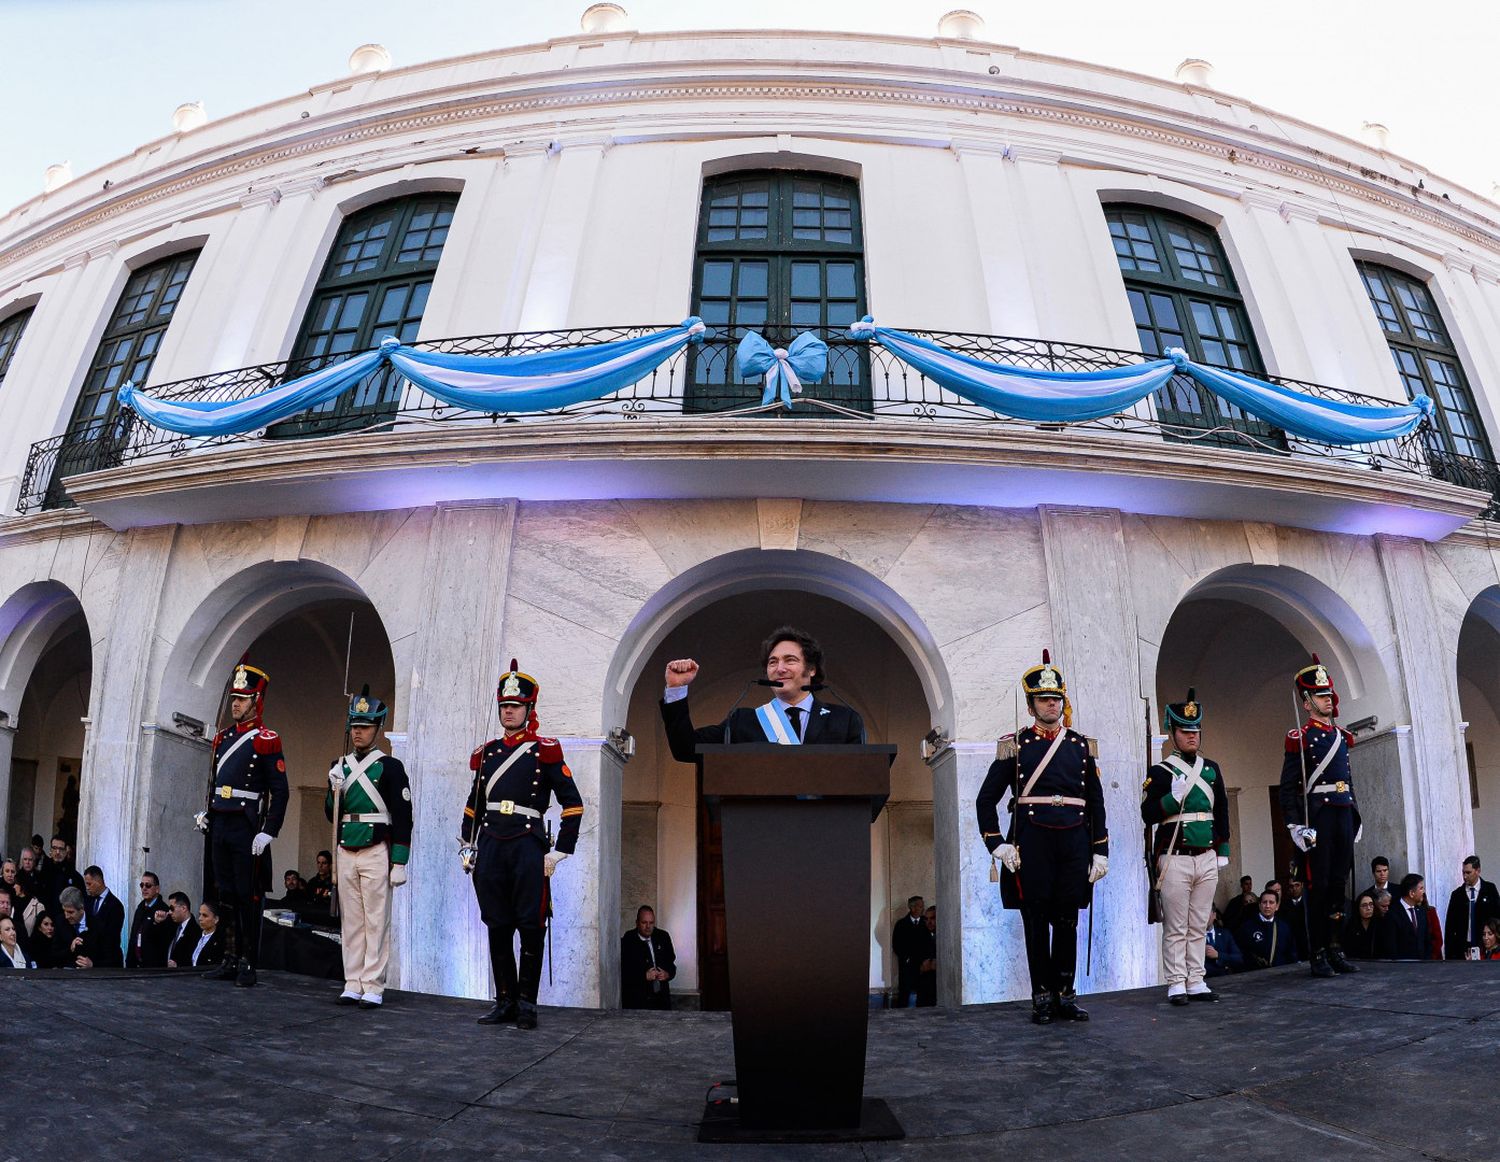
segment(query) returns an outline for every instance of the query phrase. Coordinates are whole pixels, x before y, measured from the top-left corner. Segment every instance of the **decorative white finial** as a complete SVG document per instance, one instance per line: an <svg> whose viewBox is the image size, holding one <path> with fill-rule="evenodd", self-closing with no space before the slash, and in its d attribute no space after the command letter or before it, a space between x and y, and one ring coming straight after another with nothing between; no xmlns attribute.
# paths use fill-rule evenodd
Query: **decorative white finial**
<svg viewBox="0 0 1500 1162"><path fill-rule="evenodd" d="M208 119L203 101L199 100L181 104L174 111L172 115L172 122L175 130L179 133L186 133L205 125Z"/></svg>
<svg viewBox="0 0 1500 1162"><path fill-rule="evenodd" d="M1214 67L1210 62L1199 58L1188 58L1181 62L1175 70L1175 77L1178 82L1186 85L1198 87L1209 87Z"/></svg>
<svg viewBox="0 0 1500 1162"><path fill-rule="evenodd" d="M1386 150L1389 138L1389 130L1387 126L1381 123L1367 121L1361 125L1361 134L1365 142L1376 149L1382 151Z"/></svg>
<svg viewBox="0 0 1500 1162"><path fill-rule="evenodd" d="M382 44L367 43L359 46L350 54L348 65L350 72L355 74L378 73L390 68L393 61L389 52Z"/></svg>
<svg viewBox="0 0 1500 1162"><path fill-rule="evenodd" d="M985 20L978 14L970 10L958 9L950 11L941 17L938 23L938 35L942 38L968 40L979 39L985 28Z"/></svg>
<svg viewBox="0 0 1500 1162"><path fill-rule="evenodd" d="M580 29L587 34L609 33L627 30L628 13L621 5L613 3L596 3L589 6L582 14L580 20Z"/></svg>
<svg viewBox="0 0 1500 1162"><path fill-rule="evenodd" d="M49 193L54 191L70 182L73 176L70 162L63 162L50 165L46 168L44 175L44 192Z"/></svg>

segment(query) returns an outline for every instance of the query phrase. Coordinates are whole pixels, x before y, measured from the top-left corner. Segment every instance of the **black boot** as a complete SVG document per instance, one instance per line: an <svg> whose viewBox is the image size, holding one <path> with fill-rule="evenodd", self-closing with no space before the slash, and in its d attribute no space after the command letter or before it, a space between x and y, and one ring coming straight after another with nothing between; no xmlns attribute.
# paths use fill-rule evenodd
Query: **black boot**
<svg viewBox="0 0 1500 1162"><path fill-rule="evenodd" d="M240 960L238 971L234 979L237 987L254 987L257 982L256 970L247 957Z"/></svg>
<svg viewBox="0 0 1500 1162"><path fill-rule="evenodd" d="M1090 1019L1088 1012L1077 1004L1076 994L1071 983L1057 993L1054 999L1054 1009L1058 1019L1076 1022L1085 1022Z"/></svg>
<svg viewBox="0 0 1500 1162"><path fill-rule="evenodd" d="M218 965L206 971L202 975L204 979L212 980L231 981L235 979L238 973L238 962L236 958L231 957L226 959Z"/></svg>
<svg viewBox="0 0 1500 1162"><path fill-rule="evenodd" d="M503 995L498 997L495 1004L489 1012L477 1019L477 1023L484 1025L495 1025L512 1023L516 1020L518 1013L517 1002Z"/></svg>
<svg viewBox="0 0 1500 1162"><path fill-rule="evenodd" d="M1351 974L1360 972L1359 968L1348 959L1339 945L1330 945L1327 951L1327 958L1330 966L1337 974Z"/></svg>
<svg viewBox="0 0 1500 1162"><path fill-rule="evenodd" d="M537 1008L533 1003L524 1001L520 1003L516 1023L518 1029L527 1030L534 1030L538 1027Z"/></svg>
<svg viewBox="0 0 1500 1162"><path fill-rule="evenodd" d="M1310 967L1311 975L1316 978L1331 978L1337 975L1335 969L1330 965L1328 953L1322 948L1313 953L1310 959Z"/></svg>
<svg viewBox="0 0 1500 1162"><path fill-rule="evenodd" d="M1031 1019L1034 1024L1043 1025L1051 1023L1053 1019L1051 996L1047 991L1033 993Z"/></svg>

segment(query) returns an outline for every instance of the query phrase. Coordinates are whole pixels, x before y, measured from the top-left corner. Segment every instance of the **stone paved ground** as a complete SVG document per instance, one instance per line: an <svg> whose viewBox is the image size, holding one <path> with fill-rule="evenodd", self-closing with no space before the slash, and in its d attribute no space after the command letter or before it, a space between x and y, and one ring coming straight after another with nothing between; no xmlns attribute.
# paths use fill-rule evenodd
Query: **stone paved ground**
<svg viewBox="0 0 1500 1162"><path fill-rule="evenodd" d="M736 1162L782 1159L1118 1159L1499 1159L1500 964L1373 964L1358 976L1318 982L1295 968L1232 978L1219 1005L1171 1009L1158 988L1089 998L1090 1024L1034 1028L1021 1005L872 1013L866 1093L885 1099L908 1132L904 1142L826 1146L699 1146L694 1139L706 1089L734 1069L727 1014L633 1014L544 1008L537 1032L476 1026L480 1003L396 992L378 1013L335 1007L337 985L273 973L252 991L190 977L92 973L0 973L0 1045L7 1063L0 1159L329 1159L376 1160L516 1158L671 1159L726 1155Z"/></svg>

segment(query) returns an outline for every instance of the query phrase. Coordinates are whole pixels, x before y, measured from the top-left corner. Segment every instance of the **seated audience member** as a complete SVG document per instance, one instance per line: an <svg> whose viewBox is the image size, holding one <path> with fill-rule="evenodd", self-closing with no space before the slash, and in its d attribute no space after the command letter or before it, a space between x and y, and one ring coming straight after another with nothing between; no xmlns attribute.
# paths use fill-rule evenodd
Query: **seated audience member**
<svg viewBox="0 0 1500 1162"><path fill-rule="evenodd" d="M18 919L12 897L0 891L0 919L11 919L17 922L17 929L19 941L24 951L27 944L27 934Z"/></svg>
<svg viewBox="0 0 1500 1162"><path fill-rule="evenodd" d="M332 877L332 856L330 851L324 850L317 853L316 860L317 873L312 879L307 881L307 891L315 907L330 908L335 886Z"/></svg>
<svg viewBox="0 0 1500 1162"><path fill-rule="evenodd" d="M88 927L84 893L78 888L69 886L63 888L59 894L59 906L62 913L62 922L57 925L58 932L57 943L63 954L61 961L63 967L88 968L94 967L95 940Z"/></svg>
<svg viewBox="0 0 1500 1162"><path fill-rule="evenodd" d="M1500 917L1491 917L1486 920L1481 930L1480 960L1500 960Z"/></svg>
<svg viewBox="0 0 1500 1162"><path fill-rule="evenodd" d="M1279 894L1271 887L1267 887L1260 895L1258 914L1244 923L1238 935L1238 941L1245 959L1245 969L1273 967L1295 963L1295 940L1289 926L1276 915L1280 904Z"/></svg>
<svg viewBox="0 0 1500 1162"><path fill-rule="evenodd" d="M37 920L36 926L33 931L30 947L31 958L38 968L50 969L63 966L68 962L66 958L66 948L60 945L61 936L55 920L51 913L43 911Z"/></svg>
<svg viewBox="0 0 1500 1162"><path fill-rule="evenodd" d="M123 943L126 916L124 905L107 887L102 870L96 865L90 865L83 873L86 896L85 905L88 916L88 928L93 934L93 950L91 958L96 967L124 967Z"/></svg>
<svg viewBox="0 0 1500 1162"><path fill-rule="evenodd" d="M199 927L193 915L190 899L184 892L173 892L169 898L169 932L167 968L182 968L191 967L193 954L201 934Z"/></svg>
<svg viewBox="0 0 1500 1162"><path fill-rule="evenodd" d="M1258 896L1253 887L1253 878L1247 875L1241 877L1239 883L1239 894L1228 901L1221 917L1222 926L1231 931L1236 930L1243 921L1253 915L1258 906Z"/></svg>
<svg viewBox="0 0 1500 1162"><path fill-rule="evenodd" d="M1212 977L1225 975L1244 968L1243 954L1232 934L1221 923L1217 908L1212 906L1206 932L1205 965L1205 977Z"/></svg>
<svg viewBox="0 0 1500 1162"><path fill-rule="evenodd" d="M284 907L291 909L306 906L310 903L312 899L305 881L295 869L288 869L284 874L284 892L281 902Z"/></svg>
<svg viewBox="0 0 1500 1162"><path fill-rule="evenodd" d="M1341 942L1347 956L1354 959L1369 960L1381 958L1381 940L1382 922L1377 913L1375 902L1371 894L1367 892L1359 897L1342 933Z"/></svg>
<svg viewBox="0 0 1500 1162"><path fill-rule="evenodd" d="M5 895L15 901L15 892L18 875L18 865L16 861L11 859L0 860L0 895Z"/></svg>
<svg viewBox="0 0 1500 1162"><path fill-rule="evenodd" d="M1394 901L1394 894L1388 890L1376 889L1373 893L1377 918L1383 923L1388 917L1391 906Z"/></svg>
<svg viewBox="0 0 1500 1162"><path fill-rule="evenodd" d="M1292 875L1287 881L1286 892L1277 915L1287 923L1292 932L1296 946L1296 960L1307 961L1309 953L1309 931L1307 915L1307 897L1304 892L1304 884L1298 875Z"/></svg>
<svg viewBox="0 0 1500 1162"><path fill-rule="evenodd" d="M13 916L17 921L19 934L24 945L34 931L37 919L45 909L41 894L40 880L35 870L37 854L29 847L24 847L19 854L17 878L11 892L13 903Z"/></svg>
<svg viewBox="0 0 1500 1162"><path fill-rule="evenodd" d="M165 923L169 909L167 901L161 896L158 877L153 872L145 871L138 884L143 897L133 913L128 937L125 965L129 968L165 968L170 930Z"/></svg>
<svg viewBox="0 0 1500 1162"><path fill-rule="evenodd" d="M190 954L189 965L193 967L211 967L221 963L224 955L224 935L219 929L218 904L205 900L198 909L198 923L200 934Z"/></svg>
<svg viewBox="0 0 1500 1162"><path fill-rule="evenodd" d="M1371 862L1373 881L1363 894L1369 894L1373 899L1378 891L1386 891L1395 894L1395 885L1390 883L1390 865L1388 859L1383 856L1376 856Z"/></svg>
<svg viewBox="0 0 1500 1162"><path fill-rule="evenodd" d="M15 921L9 916L2 916L0 920L0 970L36 968L36 964L27 955L19 943Z"/></svg>
<svg viewBox="0 0 1500 1162"><path fill-rule="evenodd" d="M935 1007L937 1003L936 905L925 908L922 929L918 933L916 1007Z"/></svg>
<svg viewBox="0 0 1500 1162"><path fill-rule="evenodd" d="M1391 908L1387 920L1391 927L1391 944L1394 958L1405 960L1442 960L1443 946L1440 928L1435 912L1425 901L1425 879L1419 873L1409 873L1401 882L1401 896Z"/></svg>
<svg viewBox="0 0 1500 1162"><path fill-rule="evenodd" d="M621 937L621 991L623 1008L667 1010L671 1008L670 982L676 975L675 953L669 934L655 925L654 910L647 904L638 908L636 928Z"/></svg>

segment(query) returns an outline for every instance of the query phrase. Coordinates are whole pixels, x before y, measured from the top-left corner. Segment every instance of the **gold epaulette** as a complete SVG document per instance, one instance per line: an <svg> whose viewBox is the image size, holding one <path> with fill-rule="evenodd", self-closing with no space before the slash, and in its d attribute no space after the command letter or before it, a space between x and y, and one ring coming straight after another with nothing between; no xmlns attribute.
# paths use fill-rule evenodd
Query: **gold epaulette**
<svg viewBox="0 0 1500 1162"><path fill-rule="evenodd" d="M1009 734L997 740L996 758L999 762L1015 758L1018 752L1015 734Z"/></svg>
<svg viewBox="0 0 1500 1162"><path fill-rule="evenodd" d="M1096 737L1085 736L1085 740L1089 756L1093 758L1097 759L1098 755L1098 741Z"/></svg>

